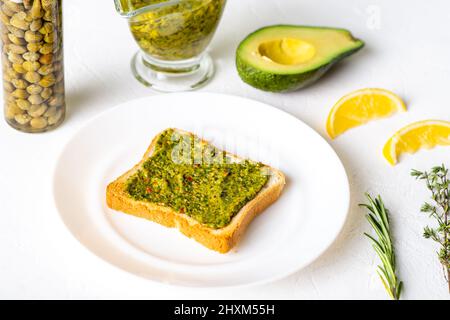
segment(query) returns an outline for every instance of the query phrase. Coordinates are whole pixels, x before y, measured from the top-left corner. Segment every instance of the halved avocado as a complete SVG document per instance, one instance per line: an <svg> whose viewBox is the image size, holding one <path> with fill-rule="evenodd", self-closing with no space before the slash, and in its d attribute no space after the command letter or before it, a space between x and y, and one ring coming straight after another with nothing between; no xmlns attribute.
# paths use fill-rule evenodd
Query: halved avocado
<svg viewBox="0 0 450 320"><path fill-rule="evenodd" d="M243 81L261 90L277 92L293 91L304 87L316 81L323 75L336 63L359 50L364 46L364 42L353 37L349 30L323 27L284 25L276 25L262 28L247 36L240 44L237 50L236 58L237 70Z"/></svg>

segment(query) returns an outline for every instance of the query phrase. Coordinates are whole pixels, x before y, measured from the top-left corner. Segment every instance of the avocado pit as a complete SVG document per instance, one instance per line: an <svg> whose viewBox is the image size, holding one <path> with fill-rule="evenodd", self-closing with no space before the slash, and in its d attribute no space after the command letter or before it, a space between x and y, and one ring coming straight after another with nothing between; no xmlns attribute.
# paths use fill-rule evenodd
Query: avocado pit
<svg viewBox="0 0 450 320"><path fill-rule="evenodd" d="M264 59L268 59L276 63L284 65L295 65L305 63L313 59L316 54L316 48L309 42L294 38L282 38L284 39L279 39L261 43L258 48L258 52Z"/></svg>

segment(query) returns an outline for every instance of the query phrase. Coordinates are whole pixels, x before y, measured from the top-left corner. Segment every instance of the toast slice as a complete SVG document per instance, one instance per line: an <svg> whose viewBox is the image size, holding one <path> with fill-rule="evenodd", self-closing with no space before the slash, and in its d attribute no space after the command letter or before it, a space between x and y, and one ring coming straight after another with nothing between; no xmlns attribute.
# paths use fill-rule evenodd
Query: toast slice
<svg viewBox="0 0 450 320"><path fill-rule="evenodd" d="M265 165L262 166L268 176L267 182L252 200L248 201L232 218L229 224L223 227L217 229L199 222L186 214L176 211L170 207L147 201L140 201L136 200L130 196L127 190L127 183L129 178L136 174L146 161L152 156L159 138L164 131L155 137L144 155L141 161L130 170L118 178L107 186L106 197L107 204L111 209L119 211L155 222L167 227L180 229L178 230L188 237L192 238L206 247L221 253L227 253L239 242L248 226L253 219L270 205L278 199L285 185L285 177L283 173L275 169ZM242 161L243 159L229 153L225 153L227 157L237 161ZM180 134L187 134L192 135L192 133L177 129L171 129ZM199 140L203 143L207 143L205 140Z"/></svg>

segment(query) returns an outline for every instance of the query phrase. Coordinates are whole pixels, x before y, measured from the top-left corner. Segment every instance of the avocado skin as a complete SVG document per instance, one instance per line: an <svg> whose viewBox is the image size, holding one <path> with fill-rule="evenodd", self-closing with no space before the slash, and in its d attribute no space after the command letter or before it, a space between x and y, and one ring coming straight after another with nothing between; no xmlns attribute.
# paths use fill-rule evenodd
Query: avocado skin
<svg viewBox="0 0 450 320"><path fill-rule="evenodd" d="M239 75L244 82L260 90L272 92L291 92L309 86L321 78L331 67L345 58L355 53L363 48L365 44L360 39L361 46L345 52L319 67L304 73L292 74L279 74L263 71L244 62L238 53L245 40L253 34L258 32L266 28L279 27L277 26L271 26L259 29L244 39L238 47L236 57L236 66Z"/></svg>
<svg viewBox="0 0 450 320"><path fill-rule="evenodd" d="M260 90L272 92L291 92L305 87L316 81L326 73L332 65L331 63L305 73L288 75L270 73L260 70L242 62L241 58L237 56L236 63L239 75L244 82Z"/></svg>

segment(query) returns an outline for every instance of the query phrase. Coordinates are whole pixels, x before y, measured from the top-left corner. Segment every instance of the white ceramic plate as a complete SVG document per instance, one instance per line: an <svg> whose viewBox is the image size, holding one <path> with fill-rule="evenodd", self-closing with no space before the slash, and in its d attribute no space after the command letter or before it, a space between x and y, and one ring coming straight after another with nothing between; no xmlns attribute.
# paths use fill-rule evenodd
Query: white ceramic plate
<svg viewBox="0 0 450 320"><path fill-rule="evenodd" d="M99 257L124 270L152 280L185 286L238 286L266 282L284 277L308 265L327 249L338 235L346 219L349 203L349 186L344 168L336 154L322 137L295 117L265 104L241 98L215 94L184 93L150 97L125 103L103 114L89 122L68 142L57 164L54 179L54 194L57 207L66 226L83 245ZM261 161L282 170L287 178L287 185L280 199L252 222L240 244L231 252L224 255L209 250L173 229L166 228L155 223L111 210L105 204L105 189L107 184L139 162L151 140L158 132L169 127L174 127L191 131L238 155Z"/></svg>

